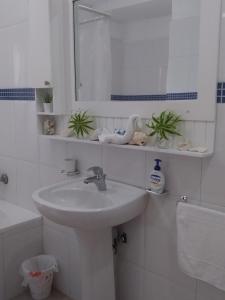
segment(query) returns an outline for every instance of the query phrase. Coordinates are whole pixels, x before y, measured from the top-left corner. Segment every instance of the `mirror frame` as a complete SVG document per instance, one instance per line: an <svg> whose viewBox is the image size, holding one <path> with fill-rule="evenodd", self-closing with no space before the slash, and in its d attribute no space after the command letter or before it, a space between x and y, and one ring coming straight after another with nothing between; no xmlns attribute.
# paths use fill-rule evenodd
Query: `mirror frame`
<svg viewBox="0 0 225 300"><path fill-rule="evenodd" d="M200 25L199 57L198 80L198 96L197 100L154 101L111 101L107 102L93 101L73 101L72 106L72 111L81 110L87 110L92 114L96 116L107 117L128 117L132 114L138 114L144 118L149 118L154 113L159 113L165 110L173 110L182 115L184 120L203 121L213 122L216 118L216 100L217 82L218 68L219 46L220 33L221 11L221 0L201 0ZM76 66L73 53L76 53L72 26L75 25L73 21L73 14L72 12L70 22L71 28L70 32L71 36L71 58L72 66ZM74 80L73 99L76 99L75 86L75 75L77 71L75 67L75 71L71 72L71 81ZM72 6L70 11L73 11Z"/></svg>

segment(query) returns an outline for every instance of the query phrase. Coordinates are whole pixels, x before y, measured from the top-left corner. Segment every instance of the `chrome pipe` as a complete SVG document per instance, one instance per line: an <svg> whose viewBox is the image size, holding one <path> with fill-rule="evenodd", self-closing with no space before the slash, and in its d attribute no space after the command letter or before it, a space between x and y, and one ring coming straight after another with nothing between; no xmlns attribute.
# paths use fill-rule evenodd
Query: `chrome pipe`
<svg viewBox="0 0 225 300"><path fill-rule="evenodd" d="M81 25L94 22L100 20L104 19L104 17L102 16L100 17L98 17L94 19L83 21L78 23Z"/></svg>
<svg viewBox="0 0 225 300"><path fill-rule="evenodd" d="M99 14L106 17L111 17L111 15L107 13L100 11L90 7L78 4L77 7L84 10L91 12L93 12L97 14Z"/></svg>

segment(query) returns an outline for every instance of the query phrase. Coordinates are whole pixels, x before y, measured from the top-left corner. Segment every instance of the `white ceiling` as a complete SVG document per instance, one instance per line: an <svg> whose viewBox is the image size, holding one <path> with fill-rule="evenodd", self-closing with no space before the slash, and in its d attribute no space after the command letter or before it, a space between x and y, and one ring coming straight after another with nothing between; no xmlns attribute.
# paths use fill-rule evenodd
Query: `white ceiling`
<svg viewBox="0 0 225 300"><path fill-rule="evenodd" d="M172 15L172 0L139 0L139 4L138 1L126 0L128 1L123 1L125 5L122 7L116 8L115 5L115 0L81 0L80 3L84 4L90 7L102 7L106 6L110 7L110 1L112 3L111 7L115 6L110 12L113 20L125 23L126 22L136 21L145 19L154 18L158 18Z"/></svg>
<svg viewBox="0 0 225 300"><path fill-rule="evenodd" d="M149 1L138 4L133 5L122 8L116 9L111 12L113 20L116 20L122 22L126 22L135 21L152 18L158 18L167 16L171 16L172 12L172 0L151 0L153 1Z"/></svg>

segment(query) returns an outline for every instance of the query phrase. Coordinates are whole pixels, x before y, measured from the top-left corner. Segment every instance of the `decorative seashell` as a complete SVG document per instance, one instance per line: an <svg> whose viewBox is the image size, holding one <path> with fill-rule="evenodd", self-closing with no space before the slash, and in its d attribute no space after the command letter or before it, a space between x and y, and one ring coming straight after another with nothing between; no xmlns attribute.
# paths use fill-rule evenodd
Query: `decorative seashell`
<svg viewBox="0 0 225 300"><path fill-rule="evenodd" d="M48 119L44 121L43 124L43 133L46 135L54 135L55 133L55 121L51 119Z"/></svg>
<svg viewBox="0 0 225 300"><path fill-rule="evenodd" d="M71 129L67 128L63 129L60 133L60 136L65 137L69 137L73 136L73 131Z"/></svg>
<svg viewBox="0 0 225 300"><path fill-rule="evenodd" d="M133 137L131 141L128 143L131 145L135 145L142 146L146 144L148 139L148 135L147 137L146 133L142 132L135 132Z"/></svg>

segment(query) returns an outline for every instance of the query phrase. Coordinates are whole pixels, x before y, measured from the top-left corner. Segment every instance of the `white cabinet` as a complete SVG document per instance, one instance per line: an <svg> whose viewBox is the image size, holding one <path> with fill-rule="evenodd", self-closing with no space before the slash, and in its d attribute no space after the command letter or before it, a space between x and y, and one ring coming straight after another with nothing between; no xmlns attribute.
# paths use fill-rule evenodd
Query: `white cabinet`
<svg viewBox="0 0 225 300"><path fill-rule="evenodd" d="M75 83L74 76L74 65L73 58L74 60L73 45L73 19L72 0L49 0L50 20L51 51L52 73L52 79L54 102L54 113L62 113L71 112L72 102L74 98Z"/></svg>
<svg viewBox="0 0 225 300"><path fill-rule="evenodd" d="M72 30L72 1L66 0L29 0L29 82L29 86L36 88L52 88L53 94L53 101L54 113L58 114L68 112L71 110L74 86L73 73L73 68L74 68L72 60L73 50L72 44L73 44L71 32Z"/></svg>
<svg viewBox="0 0 225 300"><path fill-rule="evenodd" d="M52 84L51 60L50 29L49 6L49 0L29 0L29 11L28 9L29 17L29 58L28 56L29 64L29 86L37 88L44 87L47 85Z"/></svg>
<svg viewBox="0 0 225 300"><path fill-rule="evenodd" d="M53 94L53 103L54 113L58 114L70 112L71 108L74 91L73 53L72 18L72 1L68 0L29 0L29 77L29 86L36 88L52 88Z"/></svg>

